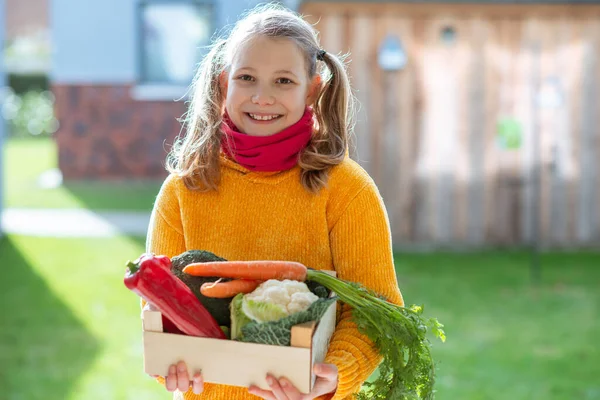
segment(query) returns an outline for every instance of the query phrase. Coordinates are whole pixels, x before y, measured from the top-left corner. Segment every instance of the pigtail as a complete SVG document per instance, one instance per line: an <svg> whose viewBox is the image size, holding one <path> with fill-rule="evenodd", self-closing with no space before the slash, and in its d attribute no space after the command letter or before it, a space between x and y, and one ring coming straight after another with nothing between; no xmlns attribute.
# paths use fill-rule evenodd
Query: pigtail
<svg viewBox="0 0 600 400"><path fill-rule="evenodd" d="M317 120L317 128L314 136L309 145L300 156L299 164L303 171L301 177L303 185L314 192L326 185L328 171L334 166L341 163L347 155L350 132L353 128L353 114L354 100L351 90L350 82L343 61L335 55L319 50L317 58L324 63L328 71L328 78L325 82L314 104L315 116Z"/></svg>
<svg viewBox="0 0 600 400"><path fill-rule="evenodd" d="M167 159L167 170L183 178L185 184L189 189L204 190L216 190L220 181L219 155L222 135L220 127L222 122L222 111L224 96L222 92L219 80L224 68L223 52L226 41L222 40L215 43L200 64L191 87L193 94L189 108L183 118L185 135L177 138Z"/></svg>

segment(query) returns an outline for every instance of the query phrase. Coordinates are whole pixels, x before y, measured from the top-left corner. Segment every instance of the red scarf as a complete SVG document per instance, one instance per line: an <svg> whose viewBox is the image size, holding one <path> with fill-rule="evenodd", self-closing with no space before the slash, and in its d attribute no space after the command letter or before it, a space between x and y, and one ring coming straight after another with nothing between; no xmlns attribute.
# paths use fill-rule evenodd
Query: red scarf
<svg viewBox="0 0 600 400"><path fill-rule="evenodd" d="M307 108L304 114L299 121L278 133L268 136L253 136L241 133L226 114L223 119L222 128L224 135L222 142L222 149L225 154L247 169L254 171L266 171L270 172L288 170L297 165L299 153L307 146L311 138L313 130L313 114L311 109Z"/></svg>

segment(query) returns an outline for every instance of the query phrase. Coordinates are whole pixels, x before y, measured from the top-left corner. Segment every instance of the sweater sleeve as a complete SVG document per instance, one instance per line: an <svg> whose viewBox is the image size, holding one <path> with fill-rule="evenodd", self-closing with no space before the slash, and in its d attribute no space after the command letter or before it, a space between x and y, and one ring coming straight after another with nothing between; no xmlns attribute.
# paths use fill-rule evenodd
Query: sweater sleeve
<svg viewBox="0 0 600 400"><path fill-rule="evenodd" d="M334 266L338 277L345 280L359 283L386 297L389 301L403 306L403 299L399 290L394 266L389 223L384 204L375 185L371 181L353 198L329 233ZM360 333L351 318L351 312L347 305L343 307L324 362L336 365L339 371L337 392L321 398L336 400L350 398L352 394L357 393L366 379L372 374L382 359L368 338Z"/></svg>
<svg viewBox="0 0 600 400"><path fill-rule="evenodd" d="M170 176L165 181L158 195L151 215L146 242L146 251L156 254L164 255L171 257L183 253L186 249L185 244L179 199L177 195L177 182L175 176Z"/></svg>
<svg viewBox="0 0 600 400"><path fill-rule="evenodd" d="M146 241L146 252L172 257L185 252L185 244L180 214L179 203L176 190L176 183L172 175L164 181L154 205L151 216ZM161 385L165 385L165 378L160 376L156 379ZM141 307L145 307L145 301L141 299Z"/></svg>

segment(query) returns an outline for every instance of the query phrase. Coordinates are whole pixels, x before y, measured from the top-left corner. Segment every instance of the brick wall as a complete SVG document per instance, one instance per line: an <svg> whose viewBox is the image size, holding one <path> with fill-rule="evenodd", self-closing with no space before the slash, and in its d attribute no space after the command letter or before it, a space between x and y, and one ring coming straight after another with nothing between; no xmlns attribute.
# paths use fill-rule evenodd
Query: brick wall
<svg viewBox="0 0 600 400"><path fill-rule="evenodd" d="M162 102L147 102L134 100L130 96L130 86L100 86L54 85L52 90L56 98L55 107L60 126L55 136L59 152L58 163L65 180L89 179L120 180L147 179L159 179L166 176L164 165L166 156L175 137L181 131L181 125L177 120L186 110L183 102L166 101Z"/></svg>

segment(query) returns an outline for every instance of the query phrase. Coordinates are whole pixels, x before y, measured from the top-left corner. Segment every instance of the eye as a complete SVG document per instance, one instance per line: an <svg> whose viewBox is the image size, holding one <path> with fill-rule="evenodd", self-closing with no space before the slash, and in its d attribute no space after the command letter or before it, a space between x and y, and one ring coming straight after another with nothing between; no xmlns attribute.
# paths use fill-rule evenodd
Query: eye
<svg viewBox="0 0 600 400"><path fill-rule="evenodd" d="M293 82L293 81L287 78L278 78L276 82L280 84L292 84Z"/></svg>
<svg viewBox="0 0 600 400"><path fill-rule="evenodd" d="M241 75L237 77L238 80L247 81L252 81L255 79L252 76L248 75Z"/></svg>

